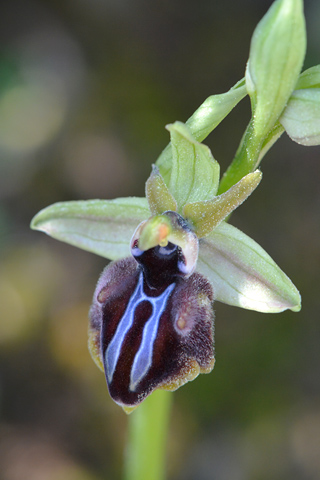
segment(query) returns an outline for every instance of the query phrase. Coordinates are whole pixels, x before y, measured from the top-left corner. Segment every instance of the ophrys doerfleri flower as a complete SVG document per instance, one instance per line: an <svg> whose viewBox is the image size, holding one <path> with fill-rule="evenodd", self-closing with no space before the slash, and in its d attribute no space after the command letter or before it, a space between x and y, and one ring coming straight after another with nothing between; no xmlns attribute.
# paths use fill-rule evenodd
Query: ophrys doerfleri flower
<svg viewBox="0 0 320 480"><path fill-rule="evenodd" d="M245 176L222 195L218 195L220 168L207 146L196 141L186 125L178 122L168 127L171 134L171 160L154 166L146 185L146 198L135 198L57 203L40 212L33 220L32 227L44 231L54 237L114 260L103 272L96 287L90 312L89 347L94 360L105 373L111 397L128 412L132 410L157 388L174 390L202 373L209 373L214 365L213 326L213 301L218 300L233 305L265 312L280 312L289 308L295 311L300 310L300 295L289 279L258 244L226 221L231 213L251 194L261 181L262 173L257 170Z"/></svg>

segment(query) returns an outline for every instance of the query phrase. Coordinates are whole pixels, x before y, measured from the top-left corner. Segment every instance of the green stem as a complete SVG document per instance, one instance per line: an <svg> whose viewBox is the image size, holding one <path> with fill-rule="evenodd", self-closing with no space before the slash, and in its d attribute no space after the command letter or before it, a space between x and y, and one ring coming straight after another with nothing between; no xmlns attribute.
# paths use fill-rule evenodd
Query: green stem
<svg viewBox="0 0 320 480"><path fill-rule="evenodd" d="M263 139L255 137L253 122L251 119L242 138L240 145L232 162L224 174L220 182L218 194L224 193L226 191L238 182L246 175L251 172L256 168Z"/></svg>
<svg viewBox="0 0 320 480"><path fill-rule="evenodd" d="M244 176L258 168L264 156L275 142L277 141L284 131L284 129L278 121L265 137L257 137L254 131L253 120L251 120L244 134L234 159L224 174L220 182L218 194L224 193L226 191L242 179Z"/></svg>
<svg viewBox="0 0 320 480"><path fill-rule="evenodd" d="M144 401L129 417L129 438L125 461L125 480L165 480L165 460L167 441L166 443L169 420L170 409L172 398L172 393L161 390L157 390Z"/></svg>

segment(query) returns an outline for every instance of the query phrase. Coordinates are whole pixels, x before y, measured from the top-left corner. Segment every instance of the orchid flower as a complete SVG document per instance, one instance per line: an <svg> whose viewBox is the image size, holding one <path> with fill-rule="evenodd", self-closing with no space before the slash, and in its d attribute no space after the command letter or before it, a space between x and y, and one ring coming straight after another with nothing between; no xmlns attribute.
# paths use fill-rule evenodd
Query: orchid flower
<svg viewBox="0 0 320 480"><path fill-rule="evenodd" d="M261 182L262 174L258 167L264 155L285 130L293 140L306 145L318 144L320 140L319 103L319 65L300 74L306 47L306 39L302 0L276 0L258 26L252 39L245 77L226 93L209 97L185 123L177 122L167 126L172 140L156 162L146 183L146 196L99 200L75 201L57 203L42 210L33 219L31 227L63 241L112 260L102 273L95 290L90 311L89 346L94 361L105 374L111 397L128 413L156 389L174 390L203 373L209 373L214 367L213 325L214 321L213 301L220 301L230 305L262 312L275 313L290 309L295 312L301 309L300 294L291 281L260 245L229 223L230 214L248 198ZM220 166L207 146L201 142L247 94L251 99L252 116L232 163L220 181Z"/></svg>
<svg viewBox="0 0 320 480"><path fill-rule="evenodd" d="M249 173L223 194L218 195L220 167L208 147L196 141L186 125L177 122L167 127L171 135L172 163L166 182L161 174L161 166L153 166L151 174L146 183L146 198L126 198L57 203L39 212L33 220L32 227L43 231L53 237L114 260L103 272L97 284L90 313L89 347L96 364L104 371L112 398L128 412L135 407L156 388L174 390L199 374L210 372L214 365L213 334L213 300L263 312L280 312L288 308L296 311L300 309L300 295L289 279L259 245L225 220L259 185L262 175L259 170Z"/></svg>

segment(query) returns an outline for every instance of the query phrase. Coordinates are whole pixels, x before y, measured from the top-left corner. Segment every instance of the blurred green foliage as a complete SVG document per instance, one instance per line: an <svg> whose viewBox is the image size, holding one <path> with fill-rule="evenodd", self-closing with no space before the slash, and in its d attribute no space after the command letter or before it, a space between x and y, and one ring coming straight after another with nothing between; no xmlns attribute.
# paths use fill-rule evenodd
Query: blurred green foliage
<svg viewBox="0 0 320 480"><path fill-rule="evenodd" d="M104 378L93 363L86 348L87 314L95 284L105 260L29 231L29 221L39 209L57 201L142 195L150 167L169 140L165 125L176 120L185 121L209 94L224 92L243 76L252 32L272 1L208 1L117 1L87 0L66 2L49 0L14 0L1 6L0 25L0 356L0 463L2 480L96 480L120 478L127 419L109 397ZM264 178L260 188L231 220L264 247L301 290L303 305L301 313L288 312L272 316L216 304L216 367L211 375L203 376L174 394L174 407L168 449L169 479L204 480L213 478L238 480L317 479L320 475L319 283L320 239L319 147L302 148L283 137L262 163ZM227 168L249 118L249 103L244 101L207 140L222 168ZM309 48L304 68L320 62L320 6L317 0L305 0Z"/></svg>

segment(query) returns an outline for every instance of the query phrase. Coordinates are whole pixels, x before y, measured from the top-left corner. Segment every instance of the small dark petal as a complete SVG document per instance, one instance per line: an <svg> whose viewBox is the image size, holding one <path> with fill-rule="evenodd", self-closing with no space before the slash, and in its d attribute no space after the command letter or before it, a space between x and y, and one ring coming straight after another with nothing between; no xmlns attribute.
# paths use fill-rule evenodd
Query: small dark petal
<svg viewBox="0 0 320 480"><path fill-rule="evenodd" d="M135 407L148 395L157 388L173 390L196 377L201 372L205 373L212 370L214 363L213 336L213 293L210 284L202 275L195 273L187 279L177 277L164 287L151 288L145 280L142 268L131 257L110 264L103 272L98 283L90 312L89 346L96 363L104 368L111 397L122 407Z"/></svg>

